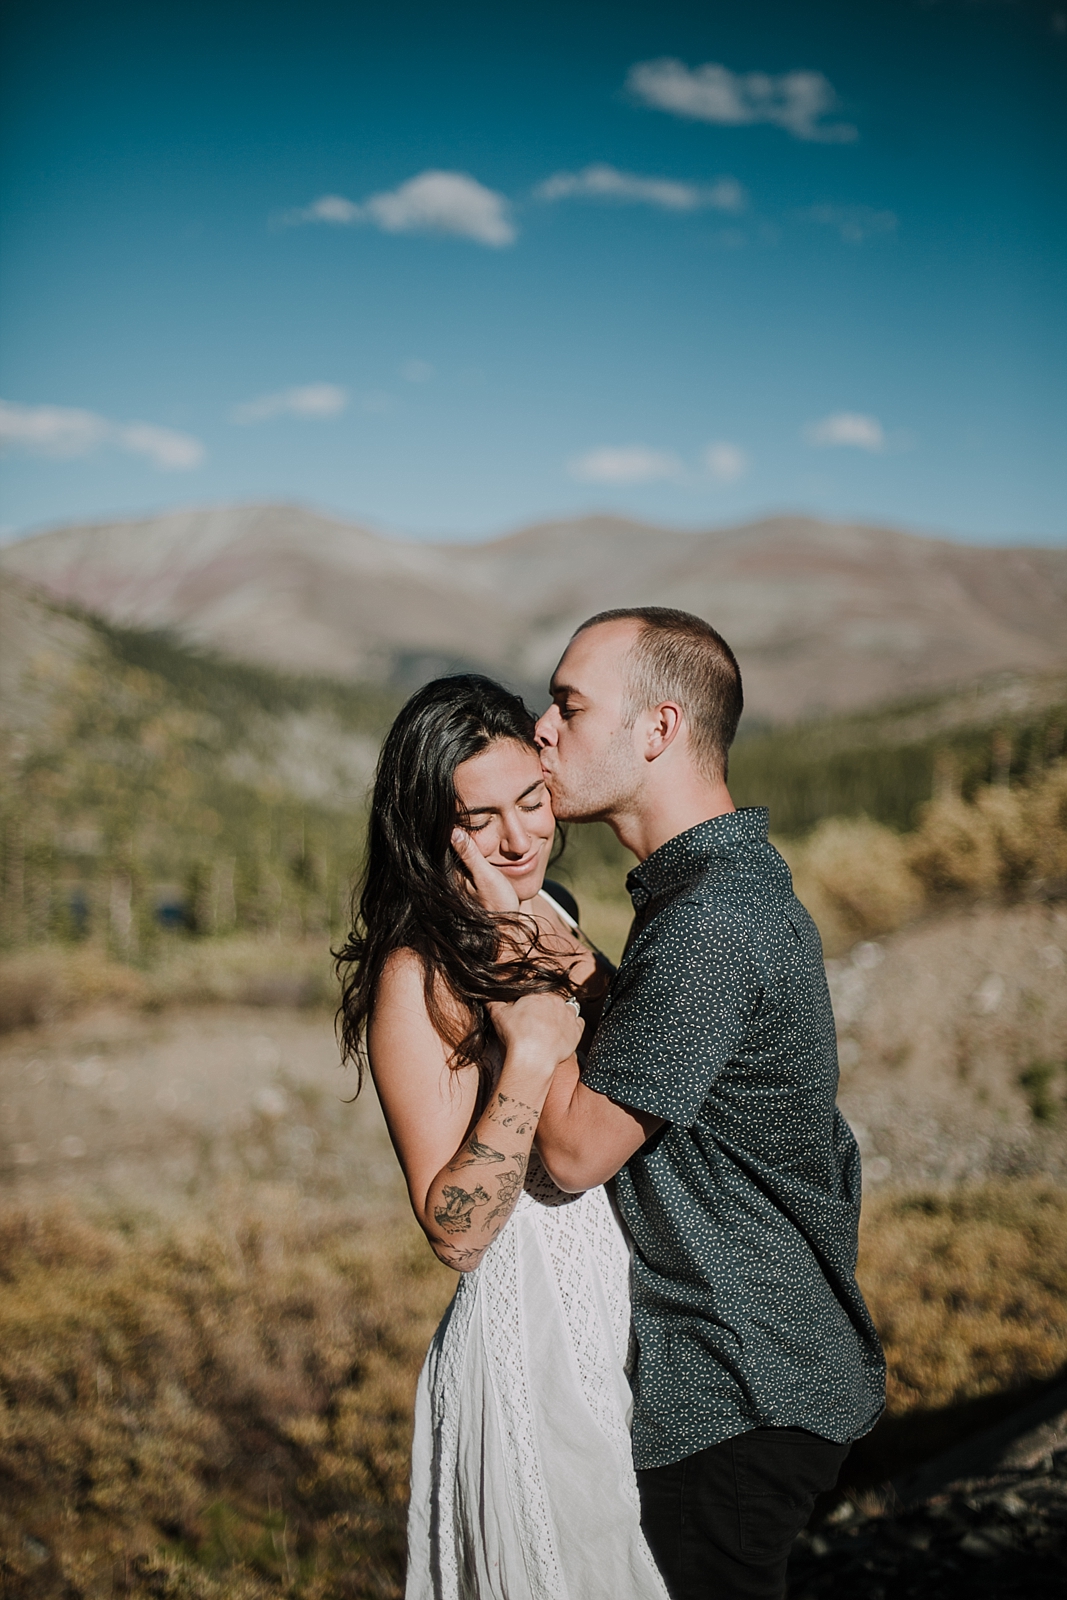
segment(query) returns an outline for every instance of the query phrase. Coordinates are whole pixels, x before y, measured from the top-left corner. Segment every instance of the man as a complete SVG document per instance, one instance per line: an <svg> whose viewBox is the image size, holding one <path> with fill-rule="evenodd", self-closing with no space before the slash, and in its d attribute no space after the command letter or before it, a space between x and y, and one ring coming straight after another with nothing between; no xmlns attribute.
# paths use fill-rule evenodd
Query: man
<svg viewBox="0 0 1067 1600"><path fill-rule="evenodd" d="M537 1144L560 1187L576 1192L616 1177L616 1197L635 1241L633 1312L637 1346L633 1442L646 1535L675 1600L781 1600L789 1551L818 1494L833 1486L851 1441L870 1429L884 1404L884 1361L854 1275L860 1195L859 1157L854 1139L835 1106L837 1075L835 1032L818 933L794 895L787 866L767 840L767 812L735 809L726 786L728 753L742 709L741 678L731 649L707 623L682 611L646 608L598 614L575 634L552 679L553 704L537 725L544 771L560 819L606 820L640 862L627 879L637 916L582 1078L557 1078L541 1120Z"/></svg>

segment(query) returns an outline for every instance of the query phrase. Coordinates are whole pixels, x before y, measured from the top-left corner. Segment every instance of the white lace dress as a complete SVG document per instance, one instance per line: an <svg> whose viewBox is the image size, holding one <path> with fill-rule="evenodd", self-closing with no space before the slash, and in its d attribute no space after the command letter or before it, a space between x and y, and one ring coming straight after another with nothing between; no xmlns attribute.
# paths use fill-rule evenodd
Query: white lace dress
<svg viewBox="0 0 1067 1600"><path fill-rule="evenodd" d="M629 1432L631 1397L625 1369L630 1333L630 1248L603 1187L572 1197L555 1188L535 1153L516 1210L474 1271L463 1276L429 1350L417 1390L408 1535L407 1600L666 1600L667 1593L641 1532Z"/></svg>

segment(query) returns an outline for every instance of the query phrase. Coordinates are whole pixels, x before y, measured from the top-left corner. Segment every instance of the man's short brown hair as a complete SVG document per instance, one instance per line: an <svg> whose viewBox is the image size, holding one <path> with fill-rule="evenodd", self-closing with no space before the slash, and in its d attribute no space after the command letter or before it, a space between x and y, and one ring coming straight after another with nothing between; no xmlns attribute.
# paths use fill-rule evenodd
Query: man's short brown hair
<svg viewBox="0 0 1067 1600"><path fill-rule="evenodd" d="M711 625L698 616L672 607L640 607L607 610L583 622L577 634L604 623L632 620L642 625L627 657L627 725L631 726L641 712L668 701L679 705L685 717L693 759L707 777L727 779L729 753L743 708L742 681L737 661L728 644Z"/></svg>

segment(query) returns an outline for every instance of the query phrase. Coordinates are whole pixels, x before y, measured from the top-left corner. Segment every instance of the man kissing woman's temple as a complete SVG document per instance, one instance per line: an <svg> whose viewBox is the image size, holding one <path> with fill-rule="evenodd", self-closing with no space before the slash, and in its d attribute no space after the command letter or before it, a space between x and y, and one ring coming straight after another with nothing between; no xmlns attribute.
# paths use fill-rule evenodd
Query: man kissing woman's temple
<svg viewBox="0 0 1067 1600"><path fill-rule="evenodd" d="M854 1277L861 1179L856 1143L836 1108L835 1032L818 935L767 835L766 811L733 808L726 765L742 707L740 674L729 646L705 621L681 611L648 608L600 614L577 631L552 677L552 705L536 725L520 700L486 678L462 675L426 685L402 709L381 751L355 927L343 952L342 1041L351 1060L369 1063L417 1217L438 1256L462 1274L418 1385L409 1522L408 1600L781 1600L789 1550L818 1493L832 1487L851 1442L872 1427L884 1404L884 1359ZM576 904L546 876L557 821L605 820L638 861L627 881L636 914L618 972L581 932Z"/></svg>

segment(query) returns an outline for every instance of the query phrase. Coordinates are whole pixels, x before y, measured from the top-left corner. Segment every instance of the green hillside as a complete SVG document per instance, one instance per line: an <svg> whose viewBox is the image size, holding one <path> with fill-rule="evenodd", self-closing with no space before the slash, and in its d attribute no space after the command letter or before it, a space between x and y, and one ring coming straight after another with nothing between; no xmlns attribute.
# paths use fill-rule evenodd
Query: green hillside
<svg viewBox="0 0 1067 1600"><path fill-rule="evenodd" d="M1067 736L1067 674L1036 677L1003 676L954 693L891 706L864 714L814 720L785 729L742 729L731 757L730 786L737 804L769 806L773 831L784 837L800 837L826 817L864 815L901 831L915 826L920 806L936 795L959 794L969 801L982 784L1023 781L1062 756Z"/></svg>
<svg viewBox="0 0 1067 1600"><path fill-rule="evenodd" d="M204 936L241 931L335 938L345 921L351 880L362 850L366 793L378 742L400 700L381 688L285 675L192 650L173 638L63 613L22 592L23 634L39 642L60 624L66 631L62 652L23 646L23 659L6 670L2 744L0 907L7 947L89 937L127 960L145 960L167 931ZM776 836L798 838L829 817L866 817L901 832L914 826L920 807L934 795L970 797L981 785L1026 779L1062 756L1067 718L1067 679L999 679L970 691L872 713L742 734L733 754L730 783L739 804L768 804ZM587 900L624 909L623 879L631 861L604 827L574 828L557 869Z"/></svg>
<svg viewBox="0 0 1067 1600"><path fill-rule="evenodd" d="M397 703L376 690L284 676L196 653L161 635L117 629L83 617L83 640L73 660L28 660L17 688L36 708L31 726L15 727L6 715L2 747L0 905L6 946L93 935L126 958L142 957L168 928L200 935L245 930L334 935L344 922L352 870L361 849L365 796L376 745Z"/></svg>

